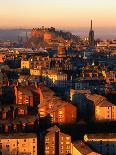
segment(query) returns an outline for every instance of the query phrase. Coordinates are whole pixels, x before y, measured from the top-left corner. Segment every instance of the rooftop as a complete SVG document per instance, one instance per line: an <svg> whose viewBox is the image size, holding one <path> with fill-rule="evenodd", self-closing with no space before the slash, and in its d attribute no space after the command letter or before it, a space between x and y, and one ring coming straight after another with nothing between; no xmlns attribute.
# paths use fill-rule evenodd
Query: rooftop
<svg viewBox="0 0 116 155"><path fill-rule="evenodd" d="M86 95L87 100L92 101L93 101L95 105L97 105L103 101L104 100L106 100L106 98L100 95L96 94L88 94L90 95Z"/></svg>
<svg viewBox="0 0 116 155"><path fill-rule="evenodd" d="M76 141L78 142L74 142L73 144L76 149L82 154L88 154L94 152L94 151L89 148L89 146L82 141Z"/></svg>
<svg viewBox="0 0 116 155"><path fill-rule="evenodd" d="M56 102L52 108L48 110L48 114L49 113L59 110L57 109L60 109L66 105L70 104L68 105L72 104L67 102L66 102L62 100L57 102Z"/></svg>
<svg viewBox="0 0 116 155"><path fill-rule="evenodd" d="M111 140L109 139L114 139L115 141L116 137L116 133L98 133L96 134L88 134L84 136L85 141L87 141L93 139L97 139L106 140L107 142L107 139Z"/></svg>
<svg viewBox="0 0 116 155"><path fill-rule="evenodd" d="M26 139L31 138L37 138L37 135L33 133L16 133L12 134L0 134L0 139L25 139L28 138Z"/></svg>

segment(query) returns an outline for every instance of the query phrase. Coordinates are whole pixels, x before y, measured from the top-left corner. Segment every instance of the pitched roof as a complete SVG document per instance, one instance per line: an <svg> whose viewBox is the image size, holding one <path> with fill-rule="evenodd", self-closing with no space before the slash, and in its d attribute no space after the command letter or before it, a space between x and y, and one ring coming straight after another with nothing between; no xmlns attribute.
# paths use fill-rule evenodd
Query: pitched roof
<svg viewBox="0 0 116 155"><path fill-rule="evenodd" d="M56 132L60 131L60 127L59 129L56 125L54 126L53 126L46 130L49 132Z"/></svg>
<svg viewBox="0 0 116 155"><path fill-rule="evenodd" d="M94 152L94 151L89 148L89 146L82 141L77 141L73 143L74 147L82 154L88 154Z"/></svg>
<svg viewBox="0 0 116 155"><path fill-rule="evenodd" d="M95 134L88 134L83 137L87 137L88 140L91 139L89 140L94 139L100 139L105 141L106 139L106 142L108 138L109 140L112 139L116 139L116 133L97 133Z"/></svg>
<svg viewBox="0 0 116 155"><path fill-rule="evenodd" d="M72 105L72 104L61 100L61 102L57 101L59 102L55 104L52 108L48 110L48 114L49 113L59 110L57 109L60 109L65 106L68 105Z"/></svg>
<svg viewBox="0 0 116 155"><path fill-rule="evenodd" d="M8 134L4 133L6 134L0 134L0 139L20 139L33 138L37 138L37 135L33 133L18 133Z"/></svg>
<svg viewBox="0 0 116 155"><path fill-rule="evenodd" d="M88 94L90 95L86 95L87 100L93 101L94 104L97 105L104 100L106 100L106 98L100 95L96 94Z"/></svg>

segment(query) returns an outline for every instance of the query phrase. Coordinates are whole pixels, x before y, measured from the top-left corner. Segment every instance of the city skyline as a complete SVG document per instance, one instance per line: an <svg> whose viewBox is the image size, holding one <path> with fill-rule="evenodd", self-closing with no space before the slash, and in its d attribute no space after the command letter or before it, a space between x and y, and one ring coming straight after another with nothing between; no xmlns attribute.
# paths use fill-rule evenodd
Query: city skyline
<svg viewBox="0 0 116 155"><path fill-rule="evenodd" d="M69 29L73 30L76 28L86 28L90 27L90 20L93 19L94 23L94 28L97 29L104 29L104 28L109 30L115 29L116 25L115 17L116 11L116 1L114 0L101 0L103 1L97 0L87 0L89 1L81 0L73 0L73 2L70 0L61 0L57 1L49 0L50 1L45 0L41 1L35 0L19 0L21 1L15 0L5 0L0 2L1 3L0 8L1 9L0 18L2 22L0 24L0 28L26 28L39 27L43 25L47 26L53 26L58 28Z"/></svg>

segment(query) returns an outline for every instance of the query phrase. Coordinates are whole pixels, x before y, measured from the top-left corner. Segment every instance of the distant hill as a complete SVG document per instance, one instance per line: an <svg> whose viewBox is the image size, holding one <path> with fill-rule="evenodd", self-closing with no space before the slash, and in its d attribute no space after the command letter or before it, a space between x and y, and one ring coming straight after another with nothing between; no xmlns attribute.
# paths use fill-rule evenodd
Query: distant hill
<svg viewBox="0 0 116 155"><path fill-rule="evenodd" d="M10 40L17 41L18 40L18 36L22 36L24 40L26 36L26 32L31 32L31 29L0 29L0 40Z"/></svg>

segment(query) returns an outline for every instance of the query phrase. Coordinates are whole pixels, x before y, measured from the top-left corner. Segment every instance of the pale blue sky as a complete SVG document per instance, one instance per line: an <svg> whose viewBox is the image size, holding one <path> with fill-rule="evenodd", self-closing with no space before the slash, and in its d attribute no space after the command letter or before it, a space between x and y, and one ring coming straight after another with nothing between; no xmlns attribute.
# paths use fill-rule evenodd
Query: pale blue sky
<svg viewBox="0 0 116 155"><path fill-rule="evenodd" d="M98 27L107 28L116 28L116 0L0 0L0 28L6 27L4 28L25 27L35 27L44 25L47 26L53 26L61 28L76 28L89 27L90 25L90 20L93 19L94 21L94 25L97 29Z"/></svg>

